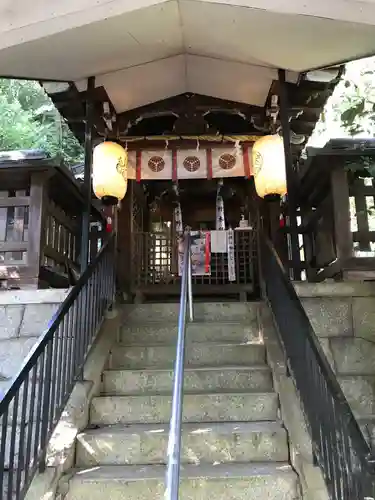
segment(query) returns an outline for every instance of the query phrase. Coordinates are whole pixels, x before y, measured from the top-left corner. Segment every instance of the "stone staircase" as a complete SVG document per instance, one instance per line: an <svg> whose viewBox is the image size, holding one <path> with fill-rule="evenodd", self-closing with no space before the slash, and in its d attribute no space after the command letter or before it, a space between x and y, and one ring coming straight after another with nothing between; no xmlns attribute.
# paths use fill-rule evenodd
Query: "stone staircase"
<svg viewBox="0 0 375 500"><path fill-rule="evenodd" d="M298 288L303 304L326 355L366 439L373 450L375 450L375 307L375 283L353 283L347 282L314 285L308 284L299 284Z"/></svg>
<svg viewBox="0 0 375 500"><path fill-rule="evenodd" d="M258 303L209 304L202 303L195 306L196 323L188 325L183 419L181 487L181 499L203 500L211 497L217 500L297 500L301 498L298 478L289 463L288 436L280 418L279 404L258 323ZM171 397L177 328L178 307L174 303L125 306L123 325L117 342L111 351L107 368L103 373L102 393L92 400L89 429L79 435L76 452L76 469L61 482L61 498L68 500L147 500L163 498L167 444L171 409Z"/></svg>

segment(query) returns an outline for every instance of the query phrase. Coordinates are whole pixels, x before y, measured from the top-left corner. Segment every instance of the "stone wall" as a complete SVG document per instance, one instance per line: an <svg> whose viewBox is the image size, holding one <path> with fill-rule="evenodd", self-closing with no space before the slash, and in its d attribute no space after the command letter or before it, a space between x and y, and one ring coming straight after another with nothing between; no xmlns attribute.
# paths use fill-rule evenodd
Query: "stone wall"
<svg viewBox="0 0 375 500"><path fill-rule="evenodd" d="M20 368L25 358L39 337L45 330L54 313L67 294L68 290L47 289L49 290L17 291L0 291L0 391L4 391L7 387Z"/></svg>
<svg viewBox="0 0 375 500"><path fill-rule="evenodd" d="M329 361L356 416L366 437L375 445L375 283L354 283L296 284L296 288L315 331L318 336Z"/></svg>

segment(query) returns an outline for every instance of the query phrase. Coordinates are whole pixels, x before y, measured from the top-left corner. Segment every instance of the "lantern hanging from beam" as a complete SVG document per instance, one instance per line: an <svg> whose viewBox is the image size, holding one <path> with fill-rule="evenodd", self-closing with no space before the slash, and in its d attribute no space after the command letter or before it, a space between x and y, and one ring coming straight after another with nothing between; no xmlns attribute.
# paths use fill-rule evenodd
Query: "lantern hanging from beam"
<svg viewBox="0 0 375 500"><path fill-rule="evenodd" d="M283 139L278 135L269 135L262 138L255 142L252 150L254 178L256 191L259 197L264 198L273 195L283 196L287 193L286 172Z"/></svg>
<svg viewBox="0 0 375 500"><path fill-rule="evenodd" d="M104 205L116 205L119 201L123 199L126 193L128 180L127 176L128 164L128 156L126 150L119 144L107 141L95 146L93 153L93 189L96 196L102 201Z"/></svg>

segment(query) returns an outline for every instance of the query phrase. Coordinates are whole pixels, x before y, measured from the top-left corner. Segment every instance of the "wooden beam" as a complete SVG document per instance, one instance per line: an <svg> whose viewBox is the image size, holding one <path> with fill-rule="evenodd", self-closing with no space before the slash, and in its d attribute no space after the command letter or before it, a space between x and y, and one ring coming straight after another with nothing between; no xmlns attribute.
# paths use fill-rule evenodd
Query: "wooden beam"
<svg viewBox="0 0 375 500"><path fill-rule="evenodd" d="M301 207L301 211L303 211L304 215L302 219L302 224L299 228L299 231L303 233L307 233L313 230L313 226L322 218L326 209L326 205L325 201L318 205L318 206L315 210L309 209L308 211L305 207Z"/></svg>
<svg viewBox="0 0 375 500"><path fill-rule="evenodd" d="M51 201L48 206L47 212L59 223L71 232L71 233L76 234L79 232L79 226L78 222L70 218L60 209L54 204Z"/></svg>
<svg viewBox="0 0 375 500"><path fill-rule="evenodd" d="M25 207L30 205L30 197L26 196L18 196L16 197L0 198L0 208L17 207Z"/></svg>
<svg viewBox="0 0 375 500"><path fill-rule="evenodd" d="M58 252L57 250L50 245L46 245L43 249L44 256L50 258L54 261L59 264L65 264L66 260L66 255L63 253Z"/></svg>
<svg viewBox="0 0 375 500"><path fill-rule="evenodd" d="M375 231L367 231L367 230L362 232L360 231L356 231L352 232L352 238L354 242L359 242L364 240L365 239L369 241L370 242L375 242ZM372 249L369 250L364 250L368 252Z"/></svg>
<svg viewBox="0 0 375 500"><path fill-rule="evenodd" d="M280 109L280 119L282 127L282 131L284 146L285 165L286 167L288 210L290 229L293 270L293 279L298 281L301 277L300 268L300 254L298 236L298 228L296 215L297 205L297 198L296 194L297 184L297 180L296 173L293 166L293 161L290 140L290 127L288 113L288 97L285 70L279 70L279 87Z"/></svg>
<svg viewBox="0 0 375 500"><path fill-rule="evenodd" d="M248 134L234 135L224 135L218 136L218 140L213 141L209 141L202 139L198 136L194 138L187 136L181 136L176 139L169 139L167 135L165 138L160 137L153 139L152 136L135 138L124 135L117 136L108 134L108 139L119 140L125 144L125 142L129 151L142 149L149 150L165 150L166 142L168 139L169 146L167 149L177 148L175 149L195 149L199 140L200 148L213 148L223 146L234 146L235 140L229 140L229 137L237 138L242 145L251 147L256 140L263 136L260 134L250 133ZM250 137L252 141L241 141L241 137Z"/></svg>
<svg viewBox="0 0 375 500"><path fill-rule="evenodd" d="M363 184L354 183L354 184L350 186L350 196L356 196L354 197L361 196L365 197L368 196L374 196L375 191L373 185L367 186Z"/></svg>
<svg viewBox="0 0 375 500"><path fill-rule="evenodd" d="M346 270L360 270L364 271L369 270L374 270L375 268L375 258L373 257L366 257L362 258L352 257L346 261L342 267Z"/></svg>
<svg viewBox="0 0 375 500"><path fill-rule="evenodd" d="M0 252L26 252L28 249L28 242L22 241L21 242L15 241L6 241L4 242L0 242Z"/></svg>
<svg viewBox="0 0 375 500"><path fill-rule="evenodd" d="M348 184L347 172L342 169L335 169L331 174L331 183L333 206L334 228L336 252L337 259L343 263L352 256L353 246L353 240L350 225L349 185Z"/></svg>

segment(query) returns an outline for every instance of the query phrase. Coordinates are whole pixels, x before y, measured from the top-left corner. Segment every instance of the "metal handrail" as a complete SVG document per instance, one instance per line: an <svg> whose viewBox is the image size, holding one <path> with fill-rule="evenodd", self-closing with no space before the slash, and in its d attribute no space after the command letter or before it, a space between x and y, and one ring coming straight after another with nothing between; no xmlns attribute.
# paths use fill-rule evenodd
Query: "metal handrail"
<svg viewBox="0 0 375 500"><path fill-rule="evenodd" d="M28 356L0 402L0 500L23 500L30 484L38 468L43 472L46 466L46 455L48 443L66 404L76 381L81 378L85 360L108 307L113 304L115 294L114 237L112 236L104 245L96 257L81 276L76 284L71 290Z"/></svg>
<svg viewBox="0 0 375 500"><path fill-rule="evenodd" d="M184 371L185 349L185 343L187 304L189 305L189 321L193 321L192 275L190 250L191 246L190 233L185 233L185 242L181 283L180 306L179 311L177 344L173 386L172 412L171 416L167 456L168 461L167 470L166 483L165 500L178 500L179 496L180 466L181 448L181 434L183 399Z"/></svg>
<svg viewBox="0 0 375 500"><path fill-rule="evenodd" d="M263 294L270 306L277 326L278 334L285 352L289 371L300 397L308 429L311 437L315 462L322 470L331 500L355 500L373 499L375 494L375 469L371 450L362 433L349 404L321 346L299 298L287 274L271 241L261 232L260 237L260 256Z"/></svg>

